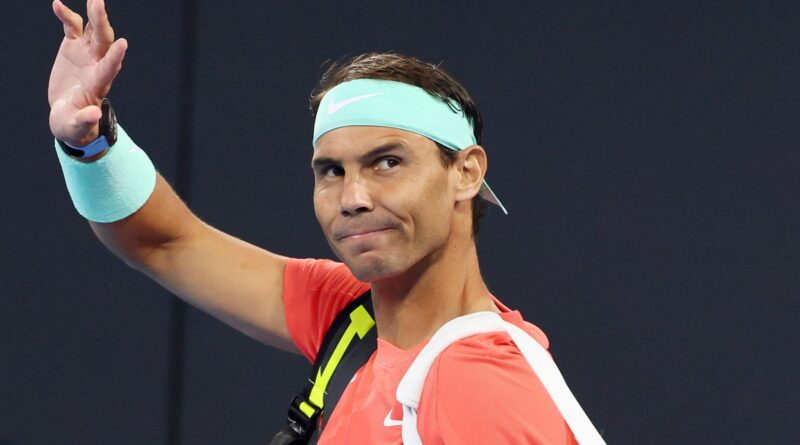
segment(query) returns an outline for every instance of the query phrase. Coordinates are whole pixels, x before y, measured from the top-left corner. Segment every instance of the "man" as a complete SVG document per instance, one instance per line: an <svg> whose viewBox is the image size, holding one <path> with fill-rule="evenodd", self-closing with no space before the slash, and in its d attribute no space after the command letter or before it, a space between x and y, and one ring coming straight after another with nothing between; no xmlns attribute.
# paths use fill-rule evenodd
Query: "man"
<svg viewBox="0 0 800 445"><path fill-rule="evenodd" d="M322 339L335 316L356 297L371 289L378 335L377 350L351 380L327 423L319 444L409 444L472 444L574 443L578 435L565 406L528 357L514 332L525 332L527 340L543 351L548 345L545 335L491 295L480 274L475 239L484 199L500 204L484 181L488 158L481 145L481 118L466 90L436 66L396 54L368 54L327 70L310 104L316 116L312 164L315 178L314 203L317 218L332 249L343 262L284 258L218 231L193 215L123 130L117 127L107 103L100 107L121 67L127 45L124 39L115 40L102 0L87 1L89 23L84 29L81 17L56 0L53 10L64 25L65 36L54 65L49 84L50 125L72 200L100 240L126 263L151 277L175 294L248 335L270 345L316 358ZM443 327L472 316L489 316L511 330L483 332L446 345L424 372L420 399L412 411L398 400L398 384ZM408 415L414 416L415 426L407 428Z"/></svg>

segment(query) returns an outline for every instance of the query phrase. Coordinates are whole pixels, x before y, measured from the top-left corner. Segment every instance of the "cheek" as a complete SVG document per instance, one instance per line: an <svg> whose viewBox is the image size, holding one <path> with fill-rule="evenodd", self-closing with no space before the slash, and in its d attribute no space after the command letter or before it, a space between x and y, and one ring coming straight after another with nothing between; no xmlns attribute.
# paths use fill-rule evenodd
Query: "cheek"
<svg viewBox="0 0 800 445"><path fill-rule="evenodd" d="M332 204L329 193L325 190L315 190L313 197L313 204L316 217L321 227L325 230L329 223L332 217Z"/></svg>
<svg viewBox="0 0 800 445"><path fill-rule="evenodd" d="M443 232L449 232L449 220L451 216L453 202L448 193L446 177L437 175L433 177L429 177L415 185L416 193L404 193L406 208L410 210L410 216L415 227L416 235L423 238L431 237L439 238Z"/></svg>
<svg viewBox="0 0 800 445"><path fill-rule="evenodd" d="M450 220L452 213L448 207L448 201L443 196L439 196L435 201L431 200L423 209L423 213L420 217L421 225L424 221L425 226L420 228L425 231L424 235L438 243L442 238L446 238L450 231Z"/></svg>

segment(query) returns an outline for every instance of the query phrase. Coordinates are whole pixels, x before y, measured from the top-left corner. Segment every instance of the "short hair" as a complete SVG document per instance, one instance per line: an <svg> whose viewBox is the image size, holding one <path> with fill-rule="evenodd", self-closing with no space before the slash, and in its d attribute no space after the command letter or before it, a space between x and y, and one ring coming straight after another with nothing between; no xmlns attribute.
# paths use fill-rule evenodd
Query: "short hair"
<svg viewBox="0 0 800 445"><path fill-rule="evenodd" d="M337 85L354 79L371 79L390 80L402 82L420 87L436 98L446 103L452 100L458 104L472 126L477 145L482 143L482 119L477 107L467 91L451 76L439 66L413 57L395 53L383 53L371 52L356 56L342 62L334 62L329 65L310 96L310 108L312 116L316 116L322 98L331 89ZM479 220L486 213L487 201L477 194L471 202L472 218L472 235L477 236L479 229ZM449 168L455 161L458 153L437 143L444 168Z"/></svg>

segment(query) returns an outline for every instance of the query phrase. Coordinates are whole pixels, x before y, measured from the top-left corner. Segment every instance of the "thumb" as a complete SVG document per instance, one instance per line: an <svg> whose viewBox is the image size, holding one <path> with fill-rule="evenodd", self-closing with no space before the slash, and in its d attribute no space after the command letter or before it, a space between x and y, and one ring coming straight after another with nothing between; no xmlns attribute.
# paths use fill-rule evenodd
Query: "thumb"
<svg viewBox="0 0 800 445"><path fill-rule="evenodd" d="M90 127L98 123L102 115L100 107L94 105L90 105L78 111L75 115L75 121L74 125L77 127L89 126Z"/></svg>
<svg viewBox="0 0 800 445"><path fill-rule="evenodd" d="M70 119L62 120L63 126L55 129L54 134L57 138L73 146L78 147L84 146L90 143L99 136L99 127L98 123L102 114L101 110L98 106L90 105L74 113Z"/></svg>

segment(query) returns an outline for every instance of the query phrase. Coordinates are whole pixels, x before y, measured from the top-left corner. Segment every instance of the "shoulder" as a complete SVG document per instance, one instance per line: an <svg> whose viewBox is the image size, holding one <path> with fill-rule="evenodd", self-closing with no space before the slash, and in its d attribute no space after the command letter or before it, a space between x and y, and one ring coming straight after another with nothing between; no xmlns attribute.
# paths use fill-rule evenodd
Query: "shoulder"
<svg viewBox="0 0 800 445"><path fill-rule="evenodd" d="M327 259L316 259L310 258L302 259L292 258L287 261L284 273L285 286L287 290L306 291L312 291L327 288L345 292L356 292L369 286L357 280L345 264Z"/></svg>
<svg viewBox="0 0 800 445"><path fill-rule="evenodd" d="M368 290L370 285L357 280L345 264L325 259L289 259L286 265L284 273L284 300L301 299L305 302L310 298L313 303L316 299L335 304L331 309L338 311L348 303Z"/></svg>
<svg viewBox="0 0 800 445"><path fill-rule="evenodd" d="M291 259L287 262L284 272L283 302L289 332L296 346L309 360L313 362L328 328L339 312L351 302L369 289L369 284L358 281L345 264L325 259Z"/></svg>
<svg viewBox="0 0 800 445"><path fill-rule="evenodd" d="M450 345L434 362L423 390L420 409L421 431L442 436L439 440L449 444L473 443L528 444L575 443L566 423L548 393L507 333L490 333L469 337ZM533 336L540 344L548 341L537 327Z"/></svg>

